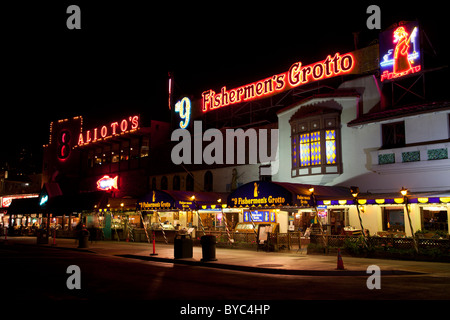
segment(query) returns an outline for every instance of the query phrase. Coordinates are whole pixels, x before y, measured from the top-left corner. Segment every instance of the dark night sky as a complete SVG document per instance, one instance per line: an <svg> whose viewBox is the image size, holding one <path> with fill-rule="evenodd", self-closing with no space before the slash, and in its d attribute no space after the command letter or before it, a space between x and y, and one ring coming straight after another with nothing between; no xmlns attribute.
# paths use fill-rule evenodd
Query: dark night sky
<svg viewBox="0 0 450 320"><path fill-rule="evenodd" d="M83 1L57 1L51 2L36 1L2 6L2 51L7 54L2 57L2 119L0 132L1 146L0 159L14 154L18 148L23 146L39 151L48 140L49 123L53 120L82 114L86 122L139 113L148 117L167 120L167 71L174 71L179 93L192 94L199 98L202 91L209 89L220 89L222 85L236 86L287 70L292 63L298 61L309 63L322 59L328 54L338 52L344 53L354 49L352 32L360 31L361 47L378 37L378 31L369 31L366 27L366 8L373 2L365 1L350 2L346 1L322 2L306 5L301 1L273 1L266 4L260 0L253 7L246 2L207 2L200 5L191 5L195 1L152 3L144 6L139 2ZM376 2L381 6L382 30L401 20L420 20L438 54L447 56L449 29L446 8L440 8L444 2L425 1L426 6L405 1ZM66 7L71 4L78 4L81 9L81 30L67 30L66 25Z"/></svg>

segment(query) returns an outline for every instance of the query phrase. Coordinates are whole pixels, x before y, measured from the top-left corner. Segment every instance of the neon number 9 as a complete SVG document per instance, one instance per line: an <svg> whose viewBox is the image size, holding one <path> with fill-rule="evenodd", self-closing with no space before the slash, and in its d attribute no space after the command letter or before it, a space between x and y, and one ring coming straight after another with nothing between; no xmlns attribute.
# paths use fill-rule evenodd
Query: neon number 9
<svg viewBox="0 0 450 320"><path fill-rule="evenodd" d="M189 98L185 97L180 101L178 101L175 105L175 112L179 112L180 116L180 118L184 121L180 121L179 125L181 129L185 129L188 125L190 120L191 110L191 102Z"/></svg>
<svg viewBox="0 0 450 320"><path fill-rule="evenodd" d="M69 131L65 130L62 130L58 138L58 144L57 155L59 159L64 160L68 158L70 154L70 144L69 144L71 137Z"/></svg>

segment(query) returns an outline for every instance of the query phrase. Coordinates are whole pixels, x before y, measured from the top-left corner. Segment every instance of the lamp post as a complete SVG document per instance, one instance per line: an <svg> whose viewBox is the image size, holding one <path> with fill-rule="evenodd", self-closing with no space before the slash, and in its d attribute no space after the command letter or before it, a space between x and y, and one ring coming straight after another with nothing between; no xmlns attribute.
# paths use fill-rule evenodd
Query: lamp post
<svg viewBox="0 0 450 320"><path fill-rule="evenodd" d="M224 205L221 204L222 199L221 201L220 197L217 201L220 207L223 221L224 221L225 227L225 228L227 235L228 242L230 245L232 244L231 237L229 229L228 222L226 217L226 213L223 212Z"/></svg>
<svg viewBox="0 0 450 320"><path fill-rule="evenodd" d="M315 216L319 224L321 235L322 233L323 243L325 247L327 245L325 235L323 229L322 223L318 214L317 203L316 198L314 192L314 187L311 187L308 189L310 193L311 201L315 210Z"/></svg>
<svg viewBox="0 0 450 320"><path fill-rule="evenodd" d="M358 215L361 228L363 237L364 244L367 250L368 246L367 241L363 225L361 215L360 213L358 200L359 188L355 186L351 186L350 189L352 195L354 199L357 210Z"/></svg>
<svg viewBox="0 0 450 320"><path fill-rule="evenodd" d="M195 195L192 195L190 199L191 199L195 207L195 210L197 213L198 222L200 223L200 226L204 235L206 235L206 234L201 217L199 211L198 203L197 203Z"/></svg>
<svg viewBox="0 0 450 320"><path fill-rule="evenodd" d="M413 241L415 251L418 253L418 244L414 233L410 216L410 211L408 207L409 201L408 197L407 195L408 191L406 188L402 187L402 188L400 191L400 192L403 197L404 202L406 209L408 219L410 227L410 229Z"/></svg>

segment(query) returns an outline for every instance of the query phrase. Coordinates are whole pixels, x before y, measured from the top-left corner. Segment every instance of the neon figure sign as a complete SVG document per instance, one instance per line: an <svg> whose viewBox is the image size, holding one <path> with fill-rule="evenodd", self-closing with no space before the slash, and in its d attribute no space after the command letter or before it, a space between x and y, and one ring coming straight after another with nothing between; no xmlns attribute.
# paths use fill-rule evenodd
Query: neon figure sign
<svg viewBox="0 0 450 320"><path fill-rule="evenodd" d="M97 181L97 189L104 191L105 191L114 190L112 189L118 190L118 176L112 178L107 175L106 175Z"/></svg>
<svg viewBox="0 0 450 320"><path fill-rule="evenodd" d="M274 75L265 79L248 84L229 90L224 86L218 94L211 89L202 93L202 111L206 112L230 105L253 100L264 98L277 93L316 81L323 79L351 73L356 64L355 57L350 53L342 55L335 53L334 56L328 55L326 59L309 65L303 66L301 62L297 62L291 65L290 69L286 72Z"/></svg>
<svg viewBox="0 0 450 320"><path fill-rule="evenodd" d="M387 31L380 34L380 55L381 59L380 63L381 81L390 80L405 76L406 75L416 73L421 70L419 34L419 27L417 22L412 22Z"/></svg>
<svg viewBox="0 0 450 320"><path fill-rule="evenodd" d="M82 146L94 142L113 137L113 136L130 132L137 130L139 127L139 116L131 116L120 121L113 122L108 125L104 125L101 127L96 128L80 133L78 140L78 146Z"/></svg>

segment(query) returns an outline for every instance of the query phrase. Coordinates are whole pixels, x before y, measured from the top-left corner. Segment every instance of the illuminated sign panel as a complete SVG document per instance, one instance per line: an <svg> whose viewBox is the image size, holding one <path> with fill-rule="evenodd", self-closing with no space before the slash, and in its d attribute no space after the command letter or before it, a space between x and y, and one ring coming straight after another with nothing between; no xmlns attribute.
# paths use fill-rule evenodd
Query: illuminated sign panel
<svg viewBox="0 0 450 320"><path fill-rule="evenodd" d="M0 197L1 202L0 200L1 207L5 208L9 207L14 199L18 199L33 198L39 197L39 194L22 194L20 195L15 195Z"/></svg>
<svg viewBox="0 0 450 320"><path fill-rule="evenodd" d="M275 211L261 211L255 210L257 211L248 211L244 212L244 222L276 222L276 220Z"/></svg>
<svg viewBox="0 0 450 320"><path fill-rule="evenodd" d="M380 33L379 43L380 53L380 65L381 81L392 80L421 71L421 55L419 26L418 22L410 22L384 32Z"/></svg>
<svg viewBox="0 0 450 320"><path fill-rule="evenodd" d="M79 135L78 142L78 146L81 146L105 139L107 139L117 135L128 133L137 130L139 127L139 116L131 116L120 121L113 122L107 125L106 125L82 132Z"/></svg>
<svg viewBox="0 0 450 320"><path fill-rule="evenodd" d="M97 181L97 189L104 191L109 191L115 189L113 190L118 190L118 176L112 178L107 175L106 175Z"/></svg>
<svg viewBox="0 0 450 320"><path fill-rule="evenodd" d="M351 73L357 63L352 53L343 54L335 53L333 56L329 55L324 60L305 66L300 62L293 63L289 70L283 73L274 75L265 79L248 84L229 90L224 86L218 94L211 89L202 93L202 111L206 112L234 104L264 98L274 94L316 81L341 75Z"/></svg>

